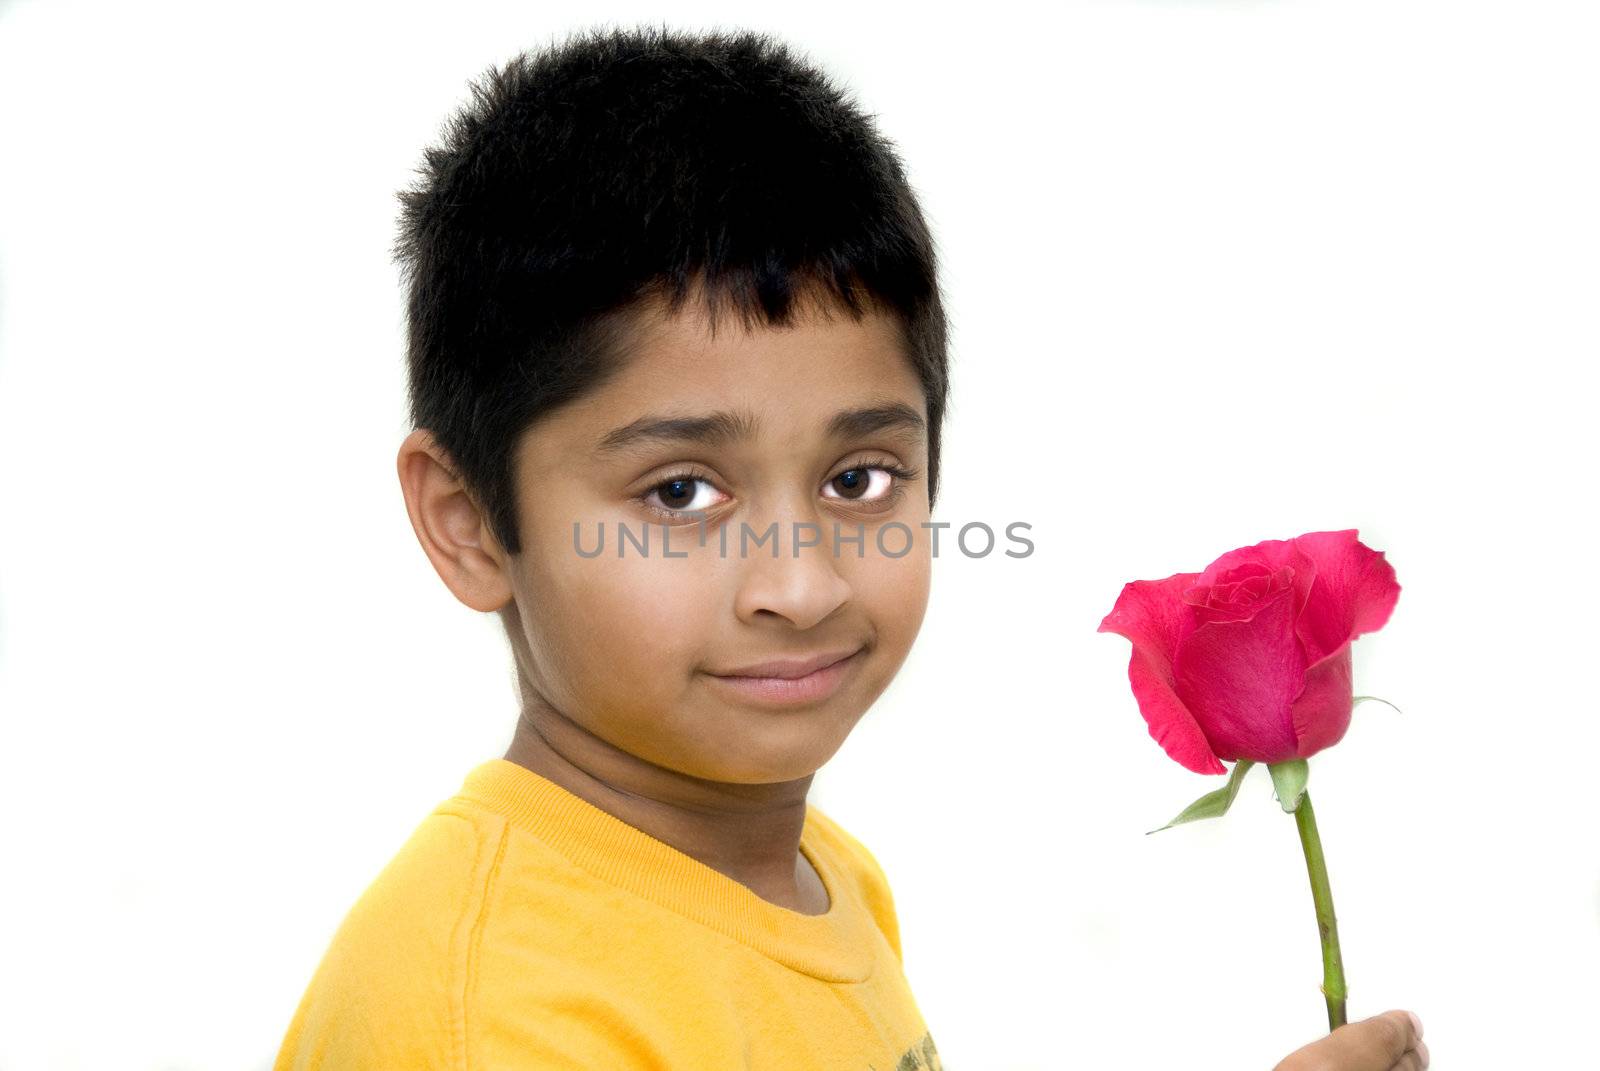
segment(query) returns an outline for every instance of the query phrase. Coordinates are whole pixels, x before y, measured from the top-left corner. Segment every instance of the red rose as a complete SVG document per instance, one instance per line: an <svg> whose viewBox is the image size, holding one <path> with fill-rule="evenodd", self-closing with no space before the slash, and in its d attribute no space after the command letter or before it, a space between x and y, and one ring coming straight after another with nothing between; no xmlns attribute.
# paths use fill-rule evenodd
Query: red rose
<svg viewBox="0 0 1600 1071"><path fill-rule="evenodd" d="M1173 760L1198 773L1226 774L1220 758L1274 764L1309 756L1338 742L1347 730L1352 713L1351 641L1384 626L1401 591L1383 554L1358 542L1356 529L1308 533L1289 540L1268 540L1221 555L1202 573L1178 573L1163 580L1128 582L1096 631L1118 633L1133 642L1128 678L1151 735Z"/></svg>

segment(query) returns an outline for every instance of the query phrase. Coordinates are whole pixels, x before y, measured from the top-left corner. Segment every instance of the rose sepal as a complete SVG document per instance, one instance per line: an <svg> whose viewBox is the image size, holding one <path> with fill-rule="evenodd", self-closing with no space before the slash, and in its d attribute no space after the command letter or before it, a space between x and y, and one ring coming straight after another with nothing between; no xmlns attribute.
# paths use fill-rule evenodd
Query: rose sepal
<svg viewBox="0 0 1600 1071"><path fill-rule="evenodd" d="M1254 762L1242 759L1236 762L1224 787L1206 794L1194 801L1165 826L1148 831L1146 835L1169 828L1175 825L1199 819L1220 817L1227 812L1237 794L1243 777Z"/></svg>
<svg viewBox="0 0 1600 1071"><path fill-rule="evenodd" d="M1273 782L1276 796L1285 813L1293 813L1299 805L1301 797L1305 790L1308 778L1308 762L1303 758L1267 765Z"/></svg>

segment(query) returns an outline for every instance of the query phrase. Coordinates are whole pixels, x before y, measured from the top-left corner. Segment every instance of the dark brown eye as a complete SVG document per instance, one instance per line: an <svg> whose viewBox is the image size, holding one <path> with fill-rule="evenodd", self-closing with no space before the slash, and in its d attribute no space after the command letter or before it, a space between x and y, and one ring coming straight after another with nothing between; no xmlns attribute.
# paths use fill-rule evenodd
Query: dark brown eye
<svg viewBox="0 0 1600 1071"><path fill-rule="evenodd" d="M670 477L650 488L642 498L644 505L659 514L671 515L709 509L726 502L728 497L717 491L709 479L690 473Z"/></svg>
<svg viewBox="0 0 1600 1071"><path fill-rule="evenodd" d="M827 486L834 493L827 496L848 501L876 501L884 499L891 491L895 476L891 471L879 466L864 466L845 470L830 480Z"/></svg>
<svg viewBox="0 0 1600 1071"><path fill-rule="evenodd" d="M836 476L833 483L846 497L857 498L868 489L869 481L866 470L860 469L850 469Z"/></svg>

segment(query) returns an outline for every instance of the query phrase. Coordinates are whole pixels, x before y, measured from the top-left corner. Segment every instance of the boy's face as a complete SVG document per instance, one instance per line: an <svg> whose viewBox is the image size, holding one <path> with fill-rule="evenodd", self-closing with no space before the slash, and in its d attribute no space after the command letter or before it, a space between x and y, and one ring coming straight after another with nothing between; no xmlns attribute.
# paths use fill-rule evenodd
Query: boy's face
<svg viewBox="0 0 1600 1071"><path fill-rule="evenodd" d="M652 307L640 322L640 344L617 376L529 429L515 453L523 552L513 558L497 552L514 603L505 607L526 701L545 705L620 749L660 766L710 781L756 784L809 777L831 757L901 666L924 618L930 581L926 403L891 319L875 312L857 323L840 311L827 321L808 305L791 328L744 331L735 315L722 319L713 339L703 312L692 303L674 320ZM759 662L858 649L829 693L802 703L778 704L755 697L719 676ZM608 435L642 420L701 417L722 411L747 414L755 423L748 436L702 440L644 437L603 450ZM843 410L907 407L923 424L838 432L829 425ZM915 478L902 481L877 465L917 470ZM833 549L835 523L843 536L862 538ZM622 526L634 537L617 550ZM796 524L804 545L795 555Z"/></svg>

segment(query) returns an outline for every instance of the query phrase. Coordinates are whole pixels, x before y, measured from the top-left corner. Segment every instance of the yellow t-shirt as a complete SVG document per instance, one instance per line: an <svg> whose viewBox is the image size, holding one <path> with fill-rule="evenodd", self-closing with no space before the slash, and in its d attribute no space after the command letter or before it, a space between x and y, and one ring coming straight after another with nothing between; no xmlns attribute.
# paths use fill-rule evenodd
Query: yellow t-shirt
<svg viewBox="0 0 1600 1071"><path fill-rule="evenodd" d="M831 905L824 915L808 915L764 901L748 888L516 763L498 757L471 769L459 793L435 808L356 902L338 929L289 1025L273 1071L369 1071L417 1068L480 1071L941 1071L940 1059L903 974L897 921L887 879L867 848L809 803L799 847L827 887Z"/></svg>

